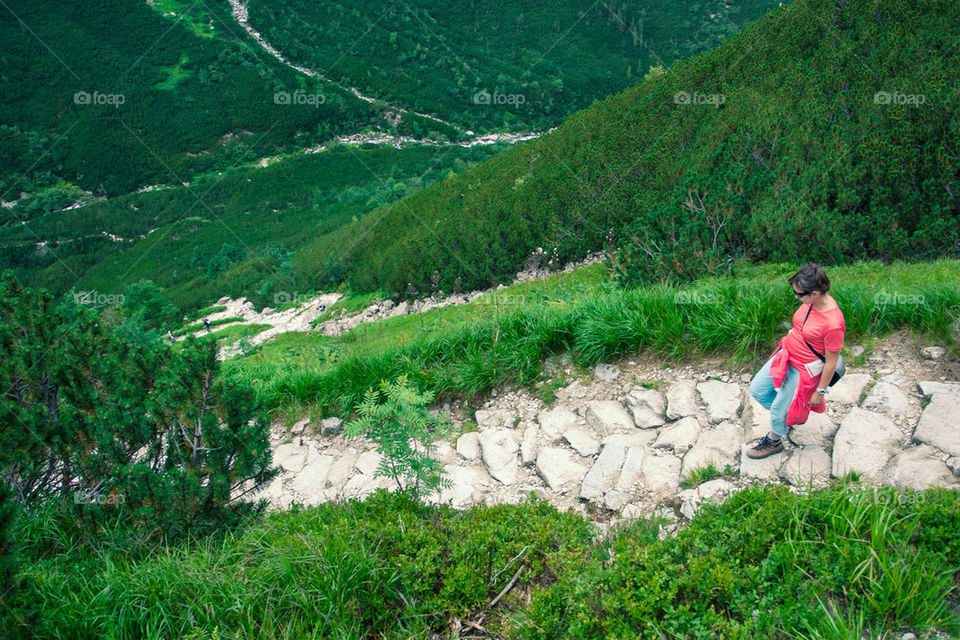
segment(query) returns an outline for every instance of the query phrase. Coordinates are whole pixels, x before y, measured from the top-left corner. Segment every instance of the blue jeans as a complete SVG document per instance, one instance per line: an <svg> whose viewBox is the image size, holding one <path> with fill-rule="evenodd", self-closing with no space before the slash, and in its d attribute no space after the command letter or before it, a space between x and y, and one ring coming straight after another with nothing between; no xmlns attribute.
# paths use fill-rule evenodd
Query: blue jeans
<svg viewBox="0 0 960 640"><path fill-rule="evenodd" d="M757 373L751 382L749 390L751 395L765 408L770 411L771 431L781 436L787 435L788 431L786 424L787 413L790 405L794 399L800 375L800 371L788 365L787 375L779 390L774 388L772 377L770 373L771 357Z"/></svg>

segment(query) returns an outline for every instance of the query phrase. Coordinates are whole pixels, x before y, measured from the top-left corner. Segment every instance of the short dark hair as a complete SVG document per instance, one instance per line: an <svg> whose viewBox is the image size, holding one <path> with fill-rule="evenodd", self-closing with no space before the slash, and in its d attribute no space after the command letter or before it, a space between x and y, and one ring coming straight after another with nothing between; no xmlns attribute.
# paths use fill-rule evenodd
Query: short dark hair
<svg viewBox="0 0 960 640"><path fill-rule="evenodd" d="M830 287L830 281L822 267L816 263L807 263L798 270L793 276L788 279L789 284L798 286L805 291L819 291L826 293Z"/></svg>

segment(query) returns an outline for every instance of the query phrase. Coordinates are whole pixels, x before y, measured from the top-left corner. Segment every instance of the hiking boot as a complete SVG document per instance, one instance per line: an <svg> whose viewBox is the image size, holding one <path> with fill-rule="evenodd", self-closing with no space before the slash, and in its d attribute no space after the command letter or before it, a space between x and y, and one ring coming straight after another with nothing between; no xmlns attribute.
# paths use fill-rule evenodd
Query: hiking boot
<svg viewBox="0 0 960 640"><path fill-rule="evenodd" d="M761 438L752 446L746 449L746 455L751 458L756 459L761 459L782 452L784 448L782 440L774 441L766 435Z"/></svg>

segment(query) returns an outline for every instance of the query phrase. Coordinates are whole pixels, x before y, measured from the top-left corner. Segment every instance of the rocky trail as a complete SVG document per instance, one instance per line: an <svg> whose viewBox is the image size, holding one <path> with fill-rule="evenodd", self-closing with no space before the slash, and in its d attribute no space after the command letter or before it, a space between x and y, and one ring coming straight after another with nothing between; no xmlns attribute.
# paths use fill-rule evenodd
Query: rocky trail
<svg viewBox="0 0 960 640"><path fill-rule="evenodd" d="M784 452L759 461L745 457L746 444L768 431L768 413L747 394L751 374L722 369L720 361L704 361L695 366L671 366L638 356L599 366L580 380L568 361L548 362L549 374L570 380L548 407L529 388L496 392L477 410L459 404L437 408L451 411L455 439L438 441L436 455L453 485L431 499L461 509L477 503L517 503L533 493L564 510L573 509L599 522L658 513L674 523L661 532L667 536L694 515L704 499L723 499L751 483L784 483L799 491L811 484L817 488L853 470L865 485L920 489L935 486L960 487L960 361L940 347L917 347L904 332L879 340L860 366L848 366L848 372L827 397L827 411L792 429ZM373 476L381 457L367 440L342 438L343 420L333 416L318 420L303 419L291 425L276 422L270 430L275 463L283 472L255 497L266 499L273 508L361 497L379 488L394 488L386 479ZM693 470L710 464L733 472L683 491L680 482ZM864 349L855 345L849 350L855 355Z"/></svg>

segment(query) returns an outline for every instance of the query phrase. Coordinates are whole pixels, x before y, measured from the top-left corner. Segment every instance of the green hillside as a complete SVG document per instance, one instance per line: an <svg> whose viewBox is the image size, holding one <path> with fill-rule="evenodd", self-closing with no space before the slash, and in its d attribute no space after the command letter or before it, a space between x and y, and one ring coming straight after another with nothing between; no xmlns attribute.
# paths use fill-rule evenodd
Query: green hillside
<svg viewBox="0 0 960 640"><path fill-rule="evenodd" d="M710 52L676 64L639 85L571 117L557 130L371 216L363 224L377 224L374 240L355 248L344 265L355 288L404 291L407 282L426 283L436 268L447 291L458 276L466 287L480 287L511 276L536 247L556 248L561 260L581 258L587 251L618 246L617 268L629 281L689 277L719 271L732 260L842 263L860 258L884 260L960 256L958 86L960 5L942 0L831 3L824 0L806 0L775 11Z"/></svg>
<svg viewBox="0 0 960 640"><path fill-rule="evenodd" d="M319 3L308 0L253 0L249 3L250 23L295 62L320 70L331 79L360 89L364 93L419 112L427 112L471 130L542 130L558 124L569 114L637 82L651 65L663 65L713 47L780 3L775 0L705 0L696 3L656 0L585 3L572 0L549 1L523 0L492 4L461 0L440 3L429 0L382 4L351 0Z"/></svg>
<svg viewBox="0 0 960 640"><path fill-rule="evenodd" d="M188 187L180 186L120 196L75 209L42 215L28 222L0 228L0 270L12 267L25 284L46 287L57 296L74 288L119 294L130 283L149 278L165 289L168 297L183 309L198 308L225 295L247 297L261 305L272 305L275 291L307 292L323 286L335 286L343 274L327 272L322 256L339 256L349 246L330 241L331 233L372 210L493 156L503 145L448 148L440 155L434 147L418 146L402 149L372 146L356 149L341 146L316 154L298 155L271 162L267 167L244 166L199 177ZM322 251L316 259L299 260L298 254L304 246L312 247L304 256L314 256L318 246Z"/></svg>
<svg viewBox="0 0 960 640"><path fill-rule="evenodd" d="M46 0L12 0L4 4L0 38L0 199L8 201L53 183L58 176L100 196L130 192L145 184L178 184L205 170L221 169L285 149L296 149L381 122L377 109L329 83L310 79L269 57L232 19L227 2L188 4L181 14L165 15L144 2L59 3ZM277 101L283 93L322 96L314 104ZM197 32L197 24L208 25L204 36Z"/></svg>

